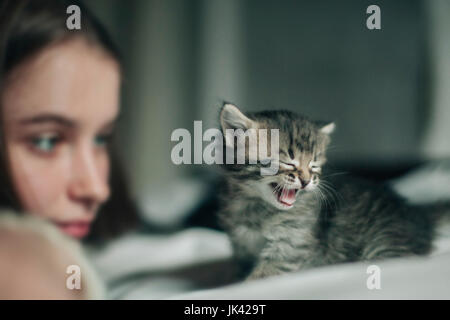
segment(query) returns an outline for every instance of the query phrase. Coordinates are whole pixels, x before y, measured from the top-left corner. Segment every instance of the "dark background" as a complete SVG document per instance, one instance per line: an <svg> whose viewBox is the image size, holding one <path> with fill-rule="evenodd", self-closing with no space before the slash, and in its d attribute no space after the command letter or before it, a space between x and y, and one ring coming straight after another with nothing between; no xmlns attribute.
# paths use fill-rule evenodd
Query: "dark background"
<svg viewBox="0 0 450 320"><path fill-rule="evenodd" d="M201 199L215 190L215 171L206 166L190 165L175 166L171 161L170 152L175 143L170 141L171 132L178 127L192 130L194 120L203 120L203 130L217 125L218 110L222 100L233 101L244 110L290 109L318 120L334 120L337 126L329 159L332 165L352 170L379 179L393 177L426 160L450 156L450 93L450 2L443 0L428 1L410 0L371 1L227 0L94 0L87 3L107 26L125 56L125 74L119 149L132 183L133 192L150 219L170 224L183 212L195 209ZM366 8L374 3L381 8L381 30L367 30L366 25Z"/></svg>

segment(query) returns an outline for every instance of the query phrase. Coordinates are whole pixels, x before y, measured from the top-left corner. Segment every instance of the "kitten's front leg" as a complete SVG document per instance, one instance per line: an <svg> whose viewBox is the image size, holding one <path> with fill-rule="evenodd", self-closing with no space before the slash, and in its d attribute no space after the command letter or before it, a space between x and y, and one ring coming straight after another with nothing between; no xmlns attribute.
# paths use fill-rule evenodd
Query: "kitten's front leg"
<svg viewBox="0 0 450 320"><path fill-rule="evenodd" d="M285 243L284 246L271 247L269 246L264 249L258 262L257 262L255 267L247 278L247 280L257 279L294 272L310 268L314 266L319 265L320 257L314 252L318 252L311 246L306 244L300 247L292 247ZM280 253L284 251L284 255Z"/></svg>
<svg viewBox="0 0 450 320"><path fill-rule="evenodd" d="M256 266L247 278L247 280L252 280L264 278L268 277L282 274L286 272L281 269L283 268L278 267L276 263L272 262L260 262L260 263L256 265Z"/></svg>

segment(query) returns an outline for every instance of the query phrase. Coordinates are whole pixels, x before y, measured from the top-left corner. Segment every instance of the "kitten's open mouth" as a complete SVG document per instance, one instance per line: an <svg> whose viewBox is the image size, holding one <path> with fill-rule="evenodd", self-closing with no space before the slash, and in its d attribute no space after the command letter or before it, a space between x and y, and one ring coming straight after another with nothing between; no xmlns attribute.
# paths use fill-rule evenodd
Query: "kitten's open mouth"
<svg viewBox="0 0 450 320"><path fill-rule="evenodd" d="M270 183L270 185L274 192L274 194L278 202L288 207L292 207L296 200L296 196L299 189L295 188L288 188L284 187L284 188L280 187L277 183Z"/></svg>

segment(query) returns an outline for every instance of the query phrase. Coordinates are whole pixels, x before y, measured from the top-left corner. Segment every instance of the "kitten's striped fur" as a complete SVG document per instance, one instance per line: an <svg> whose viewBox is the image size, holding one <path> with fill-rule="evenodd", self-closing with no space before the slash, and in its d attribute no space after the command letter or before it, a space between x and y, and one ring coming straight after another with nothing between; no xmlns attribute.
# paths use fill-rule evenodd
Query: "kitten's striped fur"
<svg viewBox="0 0 450 320"><path fill-rule="evenodd" d="M402 199L385 186L355 179L344 175L322 174L321 170L326 161L325 153L334 125L320 122L315 122L289 111L272 111L243 114L232 104L225 104L221 111L220 120L223 130L231 128L256 128L279 129L280 159L280 170L276 176L261 176L256 165L224 165L227 182L227 191L223 196L219 217L231 240L236 258L251 270L249 278L258 278L331 264L363 260L373 260L417 254L427 254L432 248L434 218L427 210L410 206ZM292 206L288 205L292 199L292 188L296 188L296 199ZM290 190L290 196L285 195Z"/></svg>

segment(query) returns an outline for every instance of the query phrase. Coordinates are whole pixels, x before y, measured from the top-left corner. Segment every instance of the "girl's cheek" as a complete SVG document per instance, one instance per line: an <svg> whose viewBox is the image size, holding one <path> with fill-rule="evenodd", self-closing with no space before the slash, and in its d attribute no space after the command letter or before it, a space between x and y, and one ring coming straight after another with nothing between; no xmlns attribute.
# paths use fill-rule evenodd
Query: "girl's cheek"
<svg viewBox="0 0 450 320"><path fill-rule="evenodd" d="M105 149L101 149L94 152L94 154L96 170L99 175L104 182L107 183L109 182L110 166L110 156L107 150Z"/></svg>
<svg viewBox="0 0 450 320"><path fill-rule="evenodd" d="M58 203L65 189L65 184L67 172L67 165L62 161L43 161L34 158L28 154L26 150L22 152L19 150L11 151L10 155L11 159L12 179L14 182L18 196L25 210L36 213L48 212L48 208Z"/></svg>
<svg viewBox="0 0 450 320"><path fill-rule="evenodd" d="M99 169L102 175L105 182L108 183L109 179L110 171L110 160L109 155L105 153L101 160L100 165L100 169Z"/></svg>

